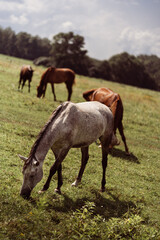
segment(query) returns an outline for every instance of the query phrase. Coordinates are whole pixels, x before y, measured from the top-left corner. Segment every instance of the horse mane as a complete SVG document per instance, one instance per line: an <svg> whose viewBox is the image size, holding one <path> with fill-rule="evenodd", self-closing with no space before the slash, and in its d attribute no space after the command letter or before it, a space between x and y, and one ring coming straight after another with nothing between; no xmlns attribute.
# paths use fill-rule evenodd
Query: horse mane
<svg viewBox="0 0 160 240"><path fill-rule="evenodd" d="M42 74L41 79L39 85L39 86L43 86L45 82L45 80L48 76L50 73L50 72L54 70L54 72L56 68L54 67L50 67Z"/></svg>
<svg viewBox="0 0 160 240"><path fill-rule="evenodd" d="M29 156L24 165L23 170L25 169L27 165L31 162L32 158L33 156L34 158L35 153L40 142L46 132L47 129L50 125L57 115L62 109L63 108L63 104L62 104L59 106L53 111L51 116L48 121L41 130L38 136L37 137L37 138L31 149Z"/></svg>

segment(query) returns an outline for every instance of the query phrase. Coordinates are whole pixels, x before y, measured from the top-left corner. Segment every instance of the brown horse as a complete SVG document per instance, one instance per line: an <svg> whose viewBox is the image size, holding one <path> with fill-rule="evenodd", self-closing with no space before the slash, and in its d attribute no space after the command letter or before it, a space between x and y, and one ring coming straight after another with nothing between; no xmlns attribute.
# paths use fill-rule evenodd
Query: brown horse
<svg viewBox="0 0 160 240"><path fill-rule="evenodd" d="M81 148L82 157L81 158L81 166L77 177L71 186L77 186L81 182L82 176L89 158L88 150L90 145L99 138L102 146L102 171L101 192L105 191L105 184L106 182L105 175L107 164L107 159L110 141L114 142L115 140L113 129L114 122L113 115L108 107L103 104L96 102L85 102L79 103L65 102L62 104L54 111L49 120L40 133L31 150L28 158L19 155L20 158L25 161L23 169L23 182L20 194L25 198L29 197L33 188L40 182L43 176L43 162L50 148L51 148L55 156L55 161L51 169L47 180L40 193L46 191L49 187L53 175L58 171L58 184L55 190L57 193L61 193L61 187L63 183L62 178L62 163L71 148Z"/></svg>
<svg viewBox="0 0 160 240"><path fill-rule="evenodd" d="M22 91L25 84L26 80L28 80L28 92L30 92L30 84L32 80L33 73L34 71L30 65L26 65L22 66L20 73L20 76L18 90L20 89L20 85L21 87L21 89ZM21 82L22 84L22 86L21 86ZM23 84L22 82L23 81Z"/></svg>
<svg viewBox="0 0 160 240"><path fill-rule="evenodd" d="M47 89L47 84L50 83L52 88L52 90L54 97L54 101L56 101L56 97L54 89L54 83L65 83L68 91L68 101L70 101L72 92L72 86L75 82L75 74L71 69L65 68L58 68L50 67L42 74L41 79L39 85L38 87L37 85L37 97L45 97L46 87Z"/></svg>
<svg viewBox="0 0 160 240"><path fill-rule="evenodd" d="M116 136L116 129L118 128L119 131L121 136L124 143L126 153L129 154L129 152L128 147L126 143L126 139L124 134L122 121L123 117L123 106L121 98L119 94L112 91L111 89L107 88L97 88L99 89L94 89L87 91L83 93L83 97L88 101L98 101L104 104L110 108L113 114L114 118L114 132Z"/></svg>

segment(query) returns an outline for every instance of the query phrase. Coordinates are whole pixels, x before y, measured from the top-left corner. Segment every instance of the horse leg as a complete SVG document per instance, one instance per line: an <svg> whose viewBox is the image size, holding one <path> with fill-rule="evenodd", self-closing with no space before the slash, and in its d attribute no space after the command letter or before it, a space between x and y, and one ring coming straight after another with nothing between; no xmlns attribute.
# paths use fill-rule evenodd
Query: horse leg
<svg viewBox="0 0 160 240"><path fill-rule="evenodd" d="M106 178L105 174L106 176L106 171L108 160L109 146L112 138L112 134L111 133L108 137L107 135L107 140L106 137L102 137L100 138L102 149L102 167L103 171L102 175L101 188L101 192L104 192L105 190Z"/></svg>
<svg viewBox="0 0 160 240"><path fill-rule="evenodd" d="M46 84L43 89L42 96L43 99L45 96L46 91L47 87L47 84Z"/></svg>
<svg viewBox="0 0 160 240"><path fill-rule="evenodd" d="M69 82L65 82L67 90L68 90L68 101L70 101L72 93L72 84Z"/></svg>
<svg viewBox="0 0 160 240"><path fill-rule="evenodd" d="M86 146L88 147L82 147L81 150L82 156L81 161L81 165L79 173L77 179L76 178L75 182L72 183L72 186L76 186L81 182L82 176L84 172L85 168L89 158L88 149L90 147Z"/></svg>
<svg viewBox="0 0 160 240"><path fill-rule="evenodd" d="M130 154L129 153L128 147L126 143L126 139L124 134L122 121L121 121L118 126L119 132L121 136L122 140L124 143L126 154Z"/></svg>
<svg viewBox="0 0 160 240"><path fill-rule="evenodd" d="M30 82L32 81L28 80L28 91L30 94Z"/></svg>
<svg viewBox="0 0 160 240"><path fill-rule="evenodd" d="M101 191L104 192L105 190L106 178L105 174L106 176L106 171L108 159L108 150L105 149L107 148L102 146L102 167L103 171L102 178L101 187Z"/></svg>
<svg viewBox="0 0 160 240"><path fill-rule="evenodd" d="M62 174L62 164L60 164L58 170L58 184L56 190L55 188L55 192L59 193L60 194L61 194L61 190L60 189L63 183Z"/></svg>
<svg viewBox="0 0 160 240"><path fill-rule="evenodd" d="M54 88L54 84L52 83L51 82L52 92L54 96L54 101L56 101L56 97Z"/></svg>
<svg viewBox="0 0 160 240"><path fill-rule="evenodd" d="M26 80L27 79L23 79L23 83L21 89L22 91L25 84Z"/></svg>
<svg viewBox="0 0 160 240"><path fill-rule="evenodd" d="M19 81L18 90L20 89L22 78L20 77Z"/></svg>
<svg viewBox="0 0 160 240"><path fill-rule="evenodd" d="M62 168L61 164L64 159L66 156L69 150L70 149L68 149L63 151L58 155L57 153L56 157L56 161L55 162L50 169L50 172L48 178L41 191L38 192L40 193L46 191L49 187L52 176L56 173L57 169L58 171L58 185L56 189L55 190L56 192L61 193L60 187L61 187L63 183L62 178Z"/></svg>

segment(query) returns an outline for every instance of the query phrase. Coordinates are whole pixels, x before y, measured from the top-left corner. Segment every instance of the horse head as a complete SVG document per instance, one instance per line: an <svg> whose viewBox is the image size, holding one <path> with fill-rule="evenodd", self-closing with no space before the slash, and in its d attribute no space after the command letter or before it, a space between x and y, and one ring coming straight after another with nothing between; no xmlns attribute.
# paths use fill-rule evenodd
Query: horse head
<svg viewBox="0 0 160 240"><path fill-rule="evenodd" d="M39 98L43 95L45 91L45 87L40 85L38 86L37 87L37 97Z"/></svg>
<svg viewBox="0 0 160 240"><path fill-rule="evenodd" d="M50 69L50 71L54 72L56 68L53 66L51 66Z"/></svg>
<svg viewBox="0 0 160 240"><path fill-rule="evenodd" d="M96 89L92 89L92 90L87 91L83 93L83 98L87 101L92 101L93 95Z"/></svg>
<svg viewBox="0 0 160 240"><path fill-rule="evenodd" d="M24 162L23 171L22 170L23 176L23 182L22 187L20 193L21 196L25 198L29 198L30 195L32 190L37 184L39 182L40 182L43 176L42 164L38 161L36 157L34 156L30 158L26 158L20 155L19 154L20 160L21 158Z"/></svg>

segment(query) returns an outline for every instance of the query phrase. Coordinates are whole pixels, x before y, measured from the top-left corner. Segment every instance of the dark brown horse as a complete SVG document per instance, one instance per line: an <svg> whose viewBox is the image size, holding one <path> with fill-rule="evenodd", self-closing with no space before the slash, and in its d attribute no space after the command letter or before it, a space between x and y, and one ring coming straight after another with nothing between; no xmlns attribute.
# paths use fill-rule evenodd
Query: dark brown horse
<svg viewBox="0 0 160 240"><path fill-rule="evenodd" d="M30 65L26 65L22 66L20 73L20 76L18 89L19 91L21 85L21 90L23 90L23 88L25 84L26 80L28 80L28 92L30 92L30 84L32 80L33 73L34 71ZM22 82L22 87L21 84Z"/></svg>
<svg viewBox="0 0 160 240"><path fill-rule="evenodd" d="M38 87L37 85L37 97L45 97L46 87L47 89L47 84L50 83L52 88L52 90L54 97L54 101L56 101L56 97L54 89L54 83L65 83L68 91L68 101L70 101L72 92L72 86L75 82L75 74L71 69L65 68L58 68L50 67L42 74L41 79L39 85Z"/></svg>
<svg viewBox="0 0 160 240"><path fill-rule="evenodd" d="M94 89L87 91L83 93L83 97L88 101L98 101L104 104L110 108L113 114L114 118L114 132L116 136L116 129L118 128L120 134L124 143L126 153L129 154L129 152L128 147L126 143L126 139L124 134L122 121L123 117L123 106L121 98L119 94L112 91L111 89L107 88L97 88L99 89Z"/></svg>

